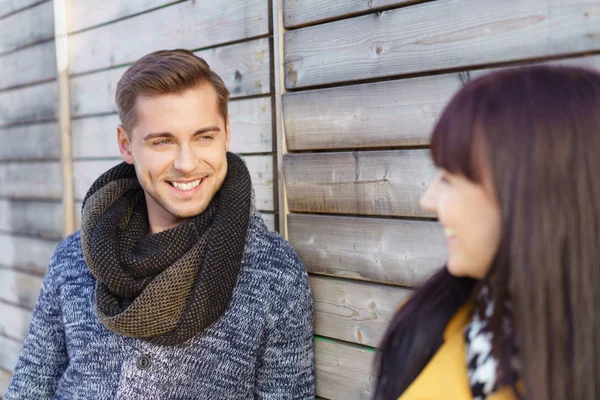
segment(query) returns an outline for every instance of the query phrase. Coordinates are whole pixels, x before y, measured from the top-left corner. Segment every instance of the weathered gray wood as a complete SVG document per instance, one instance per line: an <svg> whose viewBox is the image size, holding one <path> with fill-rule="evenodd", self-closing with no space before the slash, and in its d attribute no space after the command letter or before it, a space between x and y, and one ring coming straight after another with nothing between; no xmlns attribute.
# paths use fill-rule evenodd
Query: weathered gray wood
<svg viewBox="0 0 600 400"><path fill-rule="evenodd" d="M224 81L231 93L231 98L269 93L270 87L270 61L268 39L260 39L202 51L195 53L205 59L211 67ZM71 78L71 111L73 116L81 116L111 112L116 112L115 95L117 84L121 77L128 67L123 67L79 76Z"/></svg>
<svg viewBox="0 0 600 400"><path fill-rule="evenodd" d="M16 162L14 163L4 163L0 164L0 197L6 197L14 199L61 199L62 193L62 182L60 164L59 162L38 162L24 163Z"/></svg>
<svg viewBox="0 0 600 400"><path fill-rule="evenodd" d="M264 38L227 46L223 46L202 51L196 52L198 56L206 60L212 70L214 70L223 80L230 92L232 98L243 96L266 94L270 92L271 88L270 71L270 61L269 38Z"/></svg>
<svg viewBox="0 0 600 400"><path fill-rule="evenodd" d="M435 175L435 169L429 155L428 150L397 150L397 151L290 154L284 157L284 169L289 208L291 212L301 212L395 216L418 216L433 217L432 213L424 212L419 205L419 198Z"/></svg>
<svg viewBox="0 0 600 400"><path fill-rule="evenodd" d="M169 48L180 48L195 49L208 47L239 40L251 38L269 33L268 2L261 0L219 0L217 1L188 1L137 16L76 34L70 37L70 67L72 73L78 73L106 68L112 66L127 64L154 50Z"/></svg>
<svg viewBox="0 0 600 400"><path fill-rule="evenodd" d="M272 132L271 98L256 98L231 101L229 105L231 138L230 151L243 154L254 153L264 153L273 151ZM73 153L74 158L95 158L120 157L116 136L116 128L120 122L117 114L103 116L78 118L72 121Z"/></svg>
<svg viewBox="0 0 600 400"><path fill-rule="evenodd" d="M2 398L6 392L10 384L12 377L12 373L3 369L0 369L0 398Z"/></svg>
<svg viewBox="0 0 600 400"><path fill-rule="evenodd" d="M372 398L374 377L373 372L373 361L375 354L372 349L356 345L345 344L337 341L324 338L316 338L314 342L315 356L316 395L333 400L367 400Z"/></svg>
<svg viewBox="0 0 600 400"><path fill-rule="evenodd" d="M56 81L32 86L4 91L0 92L0 126L26 122L44 121L51 120L56 118L58 97Z"/></svg>
<svg viewBox="0 0 600 400"><path fill-rule="evenodd" d="M44 274L58 243L58 240L49 240L24 237L0 233L0 249L3 249L0 253L0 265L33 271L38 274Z"/></svg>
<svg viewBox="0 0 600 400"><path fill-rule="evenodd" d="M411 293L410 289L386 285L337 279L336 278L312 276L309 278L314 304L315 323L314 327L316 335L332 338L374 347L378 346L392 318L395 314L399 305L409 297Z"/></svg>
<svg viewBox="0 0 600 400"><path fill-rule="evenodd" d="M245 156L243 158L246 163L250 173L256 195L256 205L259 210L274 211L273 173L273 156ZM99 176L108 169L121 162L118 158L108 160L85 160L75 161L74 166L74 174L75 196L75 200L83 200L88 189ZM2 182L0 179L0 186Z"/></svg>
<svg viewBox="0 0 600 400"><path fill-rule="evenodd" d="M27 45L54 38L53 1L47 1L29 9L7 16L0 21L0 53L6 53Z"/></svg>
<svg viewBox="0 0 600 400"><path fill-rule="evenodd" d="M599 50L600 40L597 30L600 25L600 15L597 4L564 0L557 0L550 3L546 0L507 0L489 3L478 0L440 0L395 10L291 31L285 34L286 88L293 88L438 70Z"/></svg>
<svg viewBox="0 0 600 400"><path fill-rule="evenodd" d="M24 308L32 310L36 302L40 292L42 281L42 277L28 273L0 267L0 300L19 305Z"/></svg>
<svg viewBox="0 0 600 400"><path fill-rule="evenodd" d="M371 0L367 1L345 0L329 1L331 0L283 0L283 15L285 27L289 29L300 25L313 24L319 23L330 19L347 18L355 15L379 11L383 8L398 7L416 3L424 0Z"/></svg>
<svg viewBox="0 0 600 400"><path fill-rule="evenodd" d="M378 282L414 287L419 286L445 263L447 255L442 228L438 222L373 218L328 216L304 214L288 214L288 229L289 241L296 250L310 273Z"/></svg>
<svg viewBox="0 0 600 400"><path fill-rule="evenodd" d="M461 77L465 76L457 73L436 76L349 86L285 94L283 100L286 142L290 151L299 150L374 147L411 146L428 144L431 131L439 115L451 97L462 85Z"/></svg>
<svg viewBox="0 0 600 400"><path fill-rule="evenodd" d="M26 337L29 325L31 321L32 312L16 306L0 302L0 334L13 339L24 341Z"/></svg>
<svg viewBox="0 0 600 400"><path fill-rule="evenodd" d="M4 336L0 335L0 368L9 371L13 371L15 367L19 357L23 343L23 342L18 341L8 338Z"/></svg>
<svg viewBox="0 0 600 400"><path fill-rule="evenodd" d="M7 15L15 13L33 5L41 2L45 0L0 0L0 18L7 16ZM1 389L0 393L2 393Z"/></svg>
<svg viewBox="0 0 600 400"><path fill-rule="evenodd" d="M54 122L48 123L38 123L0 128L0 160L5 161L43 160L60 159L60 134L58 124Z"/></svg>
<svg viewBox="0 0 600 400"><path fill-rule="evenodd" d="M56 239L60 239L63 231L63 209L60 201L34 201L20 200L0 199L0 231L5 232L11 232L28 235Z"/></svg>
<svg viewBox="0 0 600 400"><path fill-rule="evenodd" d="M68 25L68 31L73 32L99 25L104 24L158 7L178 2L174 0L129 0L125 2L121 1L108 1L103 3L101 7L96 3L85 0L67 0Z"/></svg>
<svg viewBox="0 0 600 400"><path fill-rule="evenodd" d="M56 76L56 62L54 41L49 41L0 56L0 86L0 90L21 85L54 79Z"/></svg>
<svg viewBox="0 0 600 400"><path fill-rule="evenodd" d="M275 223L276 215L272 213L268 213L262 212L261 215L263 219L269 230L274 231L276 231L275 227Z"/></svg>

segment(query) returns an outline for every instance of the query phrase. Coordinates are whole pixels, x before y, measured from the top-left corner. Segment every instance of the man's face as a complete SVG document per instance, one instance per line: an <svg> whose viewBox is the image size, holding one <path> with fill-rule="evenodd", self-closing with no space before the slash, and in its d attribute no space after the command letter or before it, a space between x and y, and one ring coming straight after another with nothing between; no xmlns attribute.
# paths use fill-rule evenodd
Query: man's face
<svg viewBox="0 0 600 400"><path fill-rule="evenodd" d="M118 127L118 140L123 159L128 163L134 165L139 181L145 192L151 229L153 233L174 227L186 219L204 212L224 181L227 170L226 154L229 147L229 123L220 115L217 103L217 93L209 83L199 85L180 94L141 96L137 98L135 108L137 123L131 132L125 132L122 126Z"/></svg>

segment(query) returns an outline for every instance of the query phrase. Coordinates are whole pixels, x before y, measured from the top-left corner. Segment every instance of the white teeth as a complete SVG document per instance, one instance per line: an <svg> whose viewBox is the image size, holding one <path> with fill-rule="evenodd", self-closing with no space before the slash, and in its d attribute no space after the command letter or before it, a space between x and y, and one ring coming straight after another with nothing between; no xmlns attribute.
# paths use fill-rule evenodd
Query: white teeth
<svg viewBox="0 0 600 400"><path fill-rule="evenodd" d="M202 181L202 179L200 179L195 181L187 183L171 182L174 187L180 189L178 190L186 191L191 190L197 187Z"/></svg>
<svg viewBox="0 0 600 400"><path fill-rule="evenodd" d="M454 232L450 229L448 228L444 228L444 232L446 236L446 237L450 237L454 236Z"/></svg>

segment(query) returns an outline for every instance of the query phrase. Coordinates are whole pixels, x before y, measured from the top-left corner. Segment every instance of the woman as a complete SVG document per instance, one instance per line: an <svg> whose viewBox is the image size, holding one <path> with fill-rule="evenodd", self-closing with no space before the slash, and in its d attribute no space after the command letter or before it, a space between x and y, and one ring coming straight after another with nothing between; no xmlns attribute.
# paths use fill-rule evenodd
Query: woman
<svg viewBox="0 0 600 400"><path fill-rule="evenodd" d="M489 399L566 400L600 399L600 74L579 68L537 66L494 73L468 83L449 103L432 134L431 155L440 172L421 199L422 208L435 211L446 233L449 256L446 266L421 287L397 313L383 338L377 360L376 399Z"/></svg>

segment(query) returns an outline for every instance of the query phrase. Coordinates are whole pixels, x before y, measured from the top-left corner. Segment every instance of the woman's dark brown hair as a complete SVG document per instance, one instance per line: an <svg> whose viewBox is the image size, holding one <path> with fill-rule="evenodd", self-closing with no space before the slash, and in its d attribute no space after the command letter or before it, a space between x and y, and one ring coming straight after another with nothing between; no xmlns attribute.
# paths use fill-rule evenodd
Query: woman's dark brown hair
<svg viewBox="0 0 600 400"><path fill-rule="evenodd" d="M443 330L449 320L464 303L474 299L479 288L484 284L490 287L494 304L512 303L513 315L505 316L506 308L497 306L488 323L494 335L492 350L499 362L498 371L504 385L514 386L519 380L524 386L523 398L531 400L600 399L600 73L574 67L534 66L496 72L470 82L451 100L434 129L431 141L431 154L436 165L480 184L483 179L482 168L488 168L501 208L502 222L501 244L488 274L480 284L468 279L452 277L445 267L421 287L393 319L380 346L376 362L378 370L375 399L396 399L414 380L442 344ZM522 365L519 376L514 376L509 365L513 340L518 345L518 357ZM500 322L507 316L513 320L515 338L503 335Z"/></svg>

